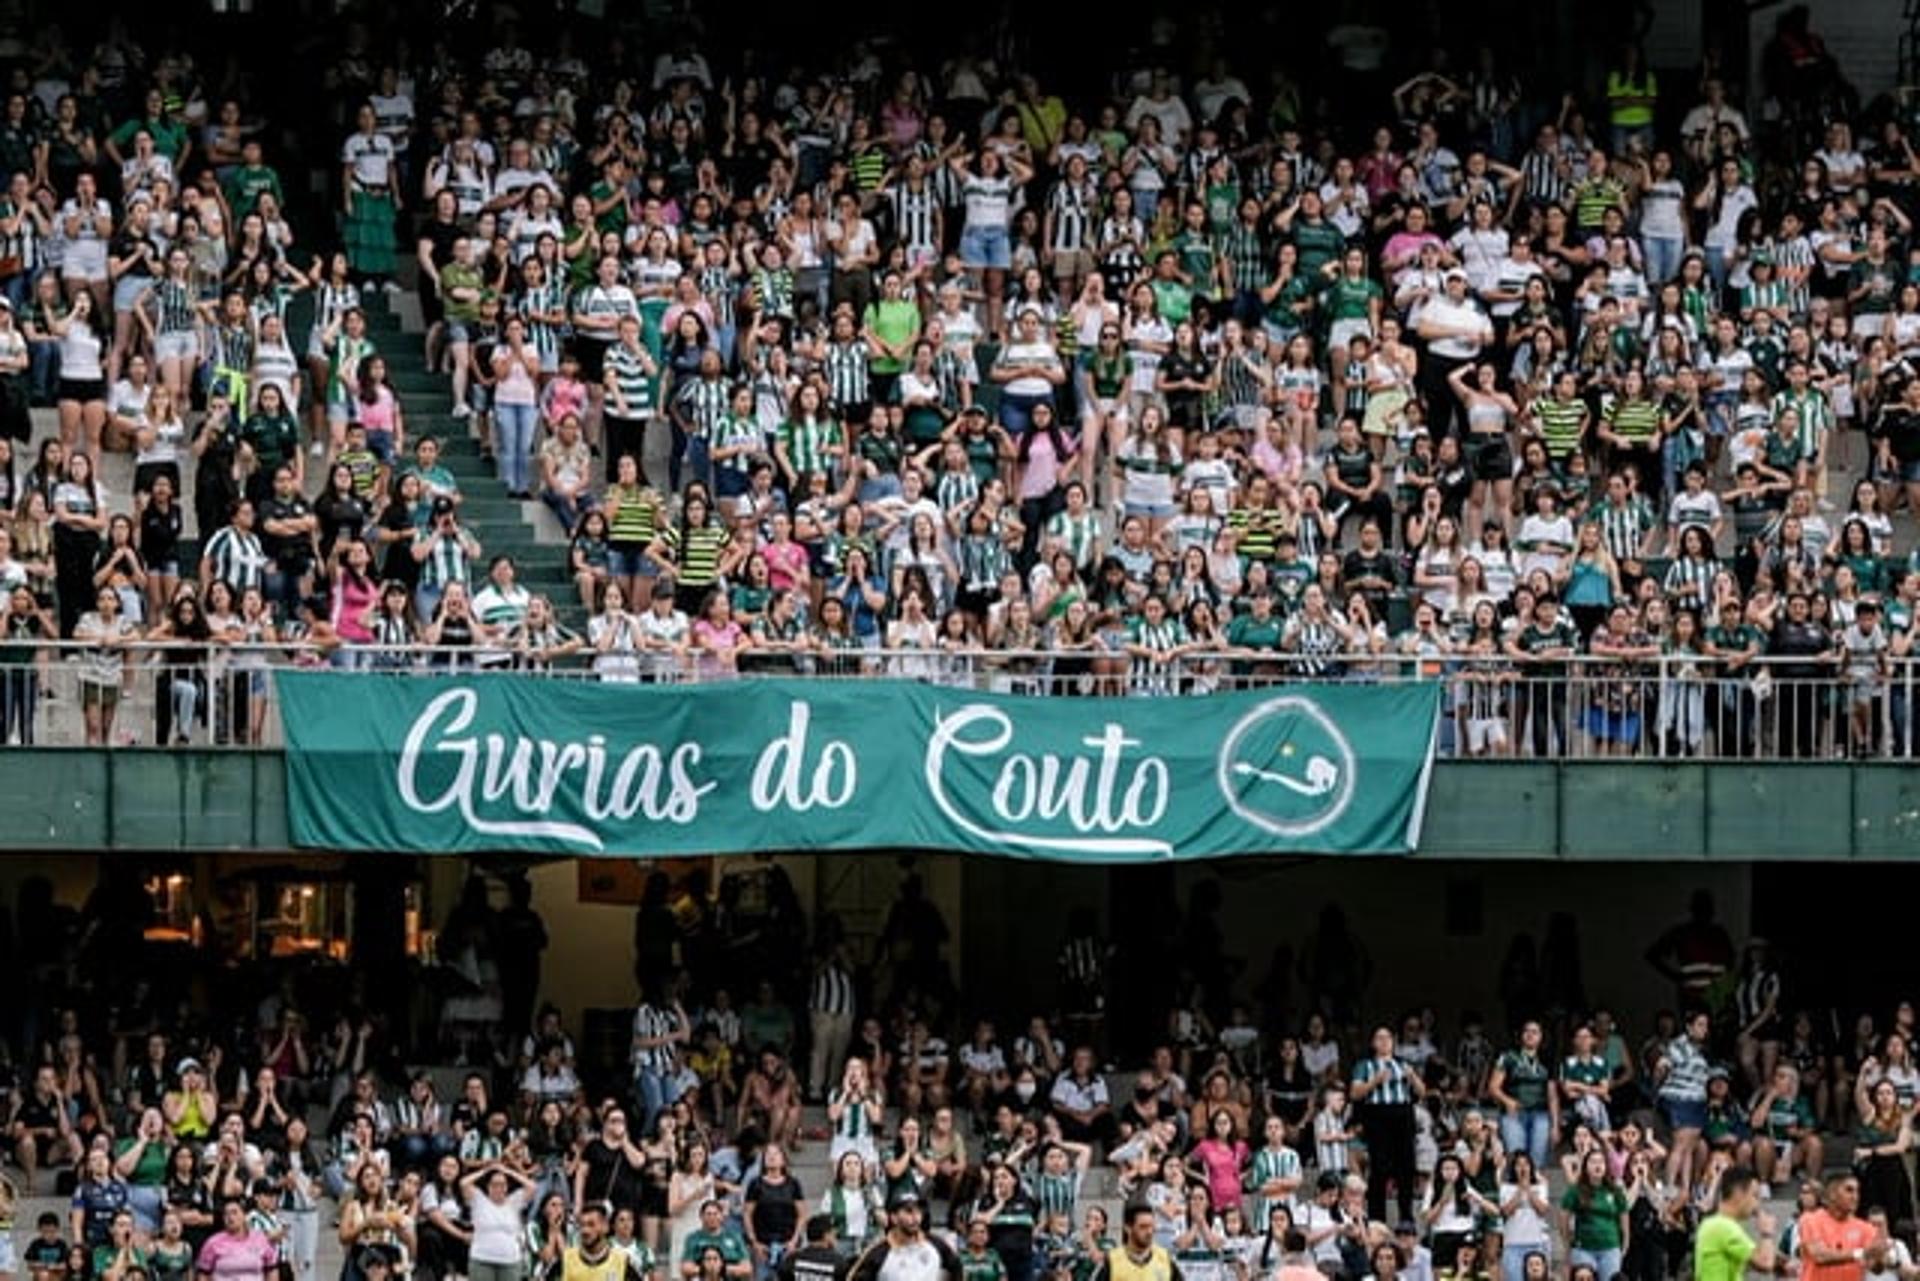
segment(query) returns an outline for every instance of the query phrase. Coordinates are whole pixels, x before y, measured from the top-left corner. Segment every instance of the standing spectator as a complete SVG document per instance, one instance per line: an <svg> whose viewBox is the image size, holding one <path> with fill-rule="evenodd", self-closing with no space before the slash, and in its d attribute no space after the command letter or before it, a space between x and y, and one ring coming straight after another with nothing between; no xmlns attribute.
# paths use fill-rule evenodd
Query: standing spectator
<svg viewBox="0 0 1920 1281"><path fill-rule="evenodd" d="M1391 1027L1378 1026L1371 1035L1371 1056L1355 1063L1350 1094L1359 1106L1359 1121L1367 1139L1369 1158L1367 1189L1368 1212L1373 1219L1385 1219L1388 1187L1392 1186L1402 1220L1412 1218L1415 1190L1414 1167L1414 1102L1427 1098L1427 1084L1395 1054L1395 1041Z"/></svg>
<svg viewBox="0 0 1920 1281"><path fill-rule="evenodd" d="M394 293L400 289L393 276L396 241L395 219L404 206L393 138L378 131L376 114L371 104L362 104L356 114L356 131L343 143L343 238L356 283L362 287L377 286Z"/></svg>
<svg viewBox="0 0 1920 1281"><path fill-rule="evenodd" d="M1488 1094L1503 1111L1500 1119L1501 1141L1509 1153L1526 1152L1532 1159L1536 1169L1546 1165L1552 1142L1559 1129L1558 1101L1552 1087L1551 1072L1539 1055L1544 1036L1540 1022L1530 1019L1522 1024L1518 1046L1504 1053L1495 1064L1488 1085Z"/></svg>
<svg viewBox="0 0 1920 1281"><path fill-rule="evenodd" d="M654 1119L675 1101L680 1061L680 1047L691 1042L691 1027L679 1001L665 993L657 981L648 985L633 1021L631 1050L635 1095L641 1106L643 1130L651 1129Z"/></svg>
<svg viewBox="0 0 1920 1281"><path fill-rule="evenodd" d="M810 1056L808 1082L810 1094L815 1102L824 1098L828 1082L832 1081L846 1055L852 1036L856 1011L853 976L847 964L843 946L825 948L817 962L809 992Z"/></svg>

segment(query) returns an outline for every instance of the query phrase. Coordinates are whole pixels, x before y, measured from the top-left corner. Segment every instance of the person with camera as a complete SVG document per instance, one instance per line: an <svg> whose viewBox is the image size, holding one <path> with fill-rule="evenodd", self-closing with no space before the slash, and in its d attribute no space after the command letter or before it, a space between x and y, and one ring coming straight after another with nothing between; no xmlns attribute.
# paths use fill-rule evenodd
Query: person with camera
<svg viewBox="0 0 1920 1281"><path fill-rule="evenodd" d="M442 597L450 585L457 583L464 587L471 583L473 563L482 555L480 542L459 521L454 501L443 495L432 500L428 525L416 533L411 550L412 558L421 567L414 605L423 621L433 621Z"/></svg>

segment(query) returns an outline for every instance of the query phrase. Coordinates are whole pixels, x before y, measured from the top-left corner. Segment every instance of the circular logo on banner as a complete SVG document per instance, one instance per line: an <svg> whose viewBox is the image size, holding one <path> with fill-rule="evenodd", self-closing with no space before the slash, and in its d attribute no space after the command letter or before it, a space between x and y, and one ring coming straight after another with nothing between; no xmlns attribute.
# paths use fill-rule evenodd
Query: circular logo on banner
<svg viewBox="0 0 1920 1281"><path fill-rule="evenodd" d="M1241 718L1227 733L1218 756L1217 783L1230 809L1246 822L1277 835L1296 838L1313 835L1338 819L1352 801L1357 772L1352 746L1329 716L1306 695L1288 694L1264 702Z"/></svg>

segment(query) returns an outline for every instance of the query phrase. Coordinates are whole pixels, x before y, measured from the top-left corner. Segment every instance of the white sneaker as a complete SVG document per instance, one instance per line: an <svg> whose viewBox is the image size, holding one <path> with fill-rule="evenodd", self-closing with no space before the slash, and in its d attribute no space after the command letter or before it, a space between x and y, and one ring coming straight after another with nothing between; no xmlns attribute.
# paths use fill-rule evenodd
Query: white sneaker
<svg viewBox="0 0 1920 1281"><path fill-rule="evenodd" d="M396 280L388 280L383 283L382 287L383 291L389 294L398 294L404 291L402 286Z"/></svg>
<svg viewBox="0 0 1920 1281"><path fill-rule="evenodd" d="M323 457L325 453L325 444L316 441L310 445L309 452L312 457L319 458Z"/></svg>
<svg viewBox="0 0 1920 1281"><path fill-rule="evenodd" d="M465 419L471 416L471 406L465 403L454 404L450 412L450 416L456 419Z"/></svg>

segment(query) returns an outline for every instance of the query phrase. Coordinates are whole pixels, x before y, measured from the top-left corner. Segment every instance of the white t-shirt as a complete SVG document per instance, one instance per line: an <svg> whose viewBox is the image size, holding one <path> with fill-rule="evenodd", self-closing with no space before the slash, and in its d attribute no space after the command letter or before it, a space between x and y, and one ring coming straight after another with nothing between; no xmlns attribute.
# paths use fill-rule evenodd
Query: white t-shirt
<svg viewBox="0 0 1920 1281"><path fill-rule="evenodd" d="M1703 239L1704 246L1724 251L1732 248L1736 242L1738 224L1743 213L1757 206L1757 199L1751 187L1744 184L1725 194L1719 203L1719 215L1710 224Z"/></svg>
<svg viewBox="0 0 1920 1281"><path fill-rule="evenodd" d="M518 1265L523 1262L522 1218L527 1196L525 1189L516 1189L503 1202L497 1203L483 1193L474 1193L468 1201L472 1222L472 1239L469 1250L470 1260L499 1265Z"/></svg>
<svg viewBox="0 0 1920 1281"><path fill-rule="evenodd" d="M1670 177L1653 182L1643 195L1640 208L1640 234L1645 237L1667 240L1679 240L1685 237L1683 210L1685 188L1678 179Z"/></svg>
<svg viewBox="0 0 1920 1281"><path fill-rule="evenodd" d="M963 190L965 213L965 228L970 229L1005 229L1008 225L1013 184L1010 178L1002 174L991 177L975 175L965 179Z"/></svg>
<svg viewBox="0 0 1920 1281"><path fill-rule="evenodd" d="M1453 328L1477 328L1484 337L1477 339L1462 338L1453 335L1430 341L1429 348L1433 353L1453 359L1472 359L1479 354L1485 342L1492 339L1491 321L1470 301L1458 303L1443 295L1429 300L1421 312L1421 322L1430 321Z"/></svg>
<svg viewBox="0 0 1920 1281"><path fill-rule="evenodd" d="M878 1281L940 1281L943 1272L940 1253L929 1240L921 1238L909 1245L892 1245L879 1271Z"/></svg>
<svg viewBox="0 0 1920 1281"><path fill-rule="evenodd" d="M389 136L377 132L371 135L355 133L346 140L342 150L342 162L352 168L354 180L359 187L383 191L389 186L391 169L394 156L394 142Z"/></svg>
<svg viewBox="0 0 1920 1281"><path fill-rule="evenodd" d="M75 198L69 198L61 207L58 228L64 248L63 266L70 275L102 275L107 270L107 238L98 231L96 219L111 216L111 206L103 199L97 199L87 206L81 206ZM69 230L69 218L77 220Z"/></svg>
<svg viewBox="0 0 1920 1281"><path fill-rule="evenodd" d="M1508 1246L1530 1246L1547 1244L1551 1238L1548 1223L1532 1205L1523 1201L1504 1217L1503 1239ZM1519 1186L1512 1183L1502 1183L1499 1188L1499 1201L1503 1206L1520 1192ZM1552 1205L1545 1180L1538 1180L1535 1189L1540 1199Z"/></svg>

